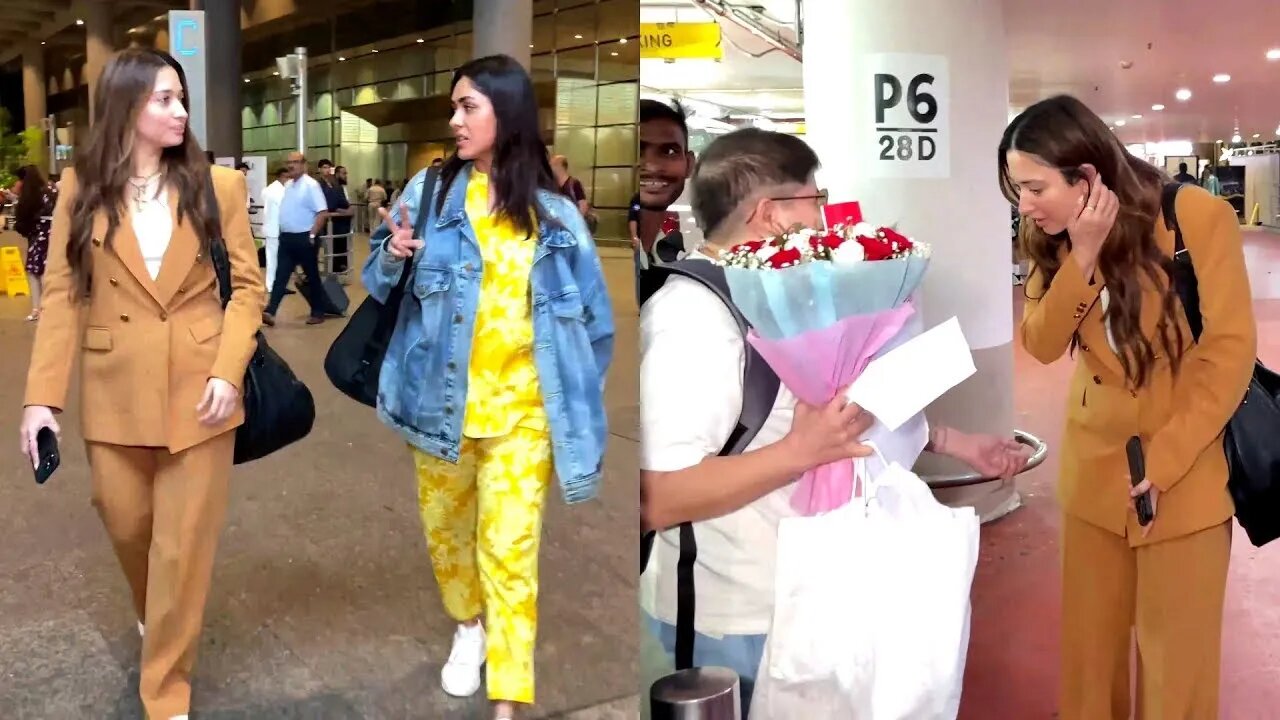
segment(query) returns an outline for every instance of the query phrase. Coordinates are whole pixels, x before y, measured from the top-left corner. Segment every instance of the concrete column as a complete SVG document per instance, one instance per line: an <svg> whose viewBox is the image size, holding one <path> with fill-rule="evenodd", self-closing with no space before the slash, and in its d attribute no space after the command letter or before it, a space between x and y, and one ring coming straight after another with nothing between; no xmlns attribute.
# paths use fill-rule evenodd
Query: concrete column
<svg viewBox="0 0 1280 720"><path fill-rule="evenodd" d="M242 150L241 50L242 46L240 18L241 12L241 0L218 0L204 3L207 56L207 149L213 151L215 156L240 158Z"/></svg>
<svg viewBox="0 0 1280 720"><path fill-rule="evenodd" d="M43 49L37 41L31 41L24 48L22 58L23 97L24 111L24 128L41 125L47 114L47 99L48 91Z"/></svg>
<svg viewBox="0 0 1280 720"><path fill-rule="evenodd" d="M933 260L922 288L919 307L927 328L957 315L973 353L978 373L928 409L930 421L964 430L1007 434L1013 429L1013 380L1010 209L996 185L995 149L1007 120L1009 75L1000 0L840 0L804 0L803 69L807 138L825 164L819 180L835 200L859 200L868 220L899 225L904 232L933 245ZM1005 514L1020 505L1013 484L998 482L938 493L943 502L975 506L985 520ZM922 474L959 469L926 455L917 469Z"/></svg>
<svg viewBox="0 0 1280 720"><path fill-rule="evenodd" d="M115 50L112 40L111 15L110 5L104 2L83 2L77 8L77 13L84 22L86 37L86 62L83 70L88 88L90 124L94 119L95 94L99 78L108 60Z"/></svg>
<svg viewBox="0 0 1280 720"><path fill-rule="evenodd" d="M531 55L529 45L532 40L532 19L533 15L532 0L475 0L473 16L473 57L477 58L497 54L505 54L514 58L528 70L531 66Z"/></svg>

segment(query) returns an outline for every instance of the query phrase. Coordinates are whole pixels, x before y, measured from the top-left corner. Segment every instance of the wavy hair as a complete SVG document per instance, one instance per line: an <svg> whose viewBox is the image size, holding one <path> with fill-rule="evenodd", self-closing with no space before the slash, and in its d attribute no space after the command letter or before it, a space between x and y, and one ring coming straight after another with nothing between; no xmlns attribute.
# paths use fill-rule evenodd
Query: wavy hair
<svg viewBox="0 0 1280 720"><path fill-rule="evenodd" d="M1106 124L1078 99L1060 95L1034 104L1015 118L1005 131L998 150L999 181L1004 195L1013 205L1018 206L1018 190L1009 173L1007 154L1011 149L1033 156L1061 172L1067 183L1073 184L1086 177L1081 166L1094 165L1103 183L1117 194L1120 211L1098 257L1098 269L1105 278L1109 300L1106 316L1126 378L1137 388L1147 383L1157 355L1156 342L1142 334L1140 323L1143 285L1153 286L1160 289L1161 314L1156 333L1176 373L1182 358L1185 340L1177 316L1179 302L1173 278L1173 260L1158 247L1154 233L1163 187L1171 179L1161 170L1130 154ZM1070 239L1066 232L1050 236L1025 218L1020 224L1019 241L1023 252L1034 262L1034 272L1041 274L1046 292L1060 268L1059 251L1064 244L1070 248ZM1078 336L1071 343L1072 352L1078 344Z"/></svg>
<svg viewBox="0 0 1280 720"><path fill-rule="evenodd" d="M176 71L181 82L183 107L189 109L186 78L181 66L167 53L145 48L131 48L116 54L107 63L96 86L94 97L94 119L85 148L76 154L75 167L77 190L71 212L71 225L66 256L73 276L74 290L81 296L89 294L93 272L91 245L95 214L105 210L109 224L102 244L110 249L120 224L127 186L132 173L138 117L153 92L158 74L167 67ZM188 124L182 143L162 150L160 187L174 191L179 222L191 219L200 242L203 257L208 258L210 244L218 231L218 220L206 199L210 179L209 162Z"/></svg>

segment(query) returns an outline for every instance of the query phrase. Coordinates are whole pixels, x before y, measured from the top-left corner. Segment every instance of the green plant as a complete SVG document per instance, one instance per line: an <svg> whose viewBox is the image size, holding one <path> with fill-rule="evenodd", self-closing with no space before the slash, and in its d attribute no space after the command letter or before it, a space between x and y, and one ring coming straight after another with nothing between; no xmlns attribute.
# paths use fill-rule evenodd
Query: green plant
<svg viewBox="0 0 1280 720"><path fill-rule="evenodd" d="M13 173L20 167L31 163L32 152L38 157L41 142L37 139L34 147L29 141L33 131L40 136L44 134L36 127L16 133L11 131L11 117L6 109L0 107L0 187L8 187L15 181Z"/></svg>

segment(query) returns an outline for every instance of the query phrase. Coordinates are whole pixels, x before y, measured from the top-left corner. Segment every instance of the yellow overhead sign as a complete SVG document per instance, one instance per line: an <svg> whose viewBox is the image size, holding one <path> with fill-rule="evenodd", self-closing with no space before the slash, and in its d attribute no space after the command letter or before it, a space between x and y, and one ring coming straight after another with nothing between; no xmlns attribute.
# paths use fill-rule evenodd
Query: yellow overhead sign
<svg viewBox="0 0 1280 720"><path fill-rule="evenodd" d="M705 59L722 59L721 28L716 22L708 23L642 23L640 30L641 58L674 59L700 58Z"/></svg>

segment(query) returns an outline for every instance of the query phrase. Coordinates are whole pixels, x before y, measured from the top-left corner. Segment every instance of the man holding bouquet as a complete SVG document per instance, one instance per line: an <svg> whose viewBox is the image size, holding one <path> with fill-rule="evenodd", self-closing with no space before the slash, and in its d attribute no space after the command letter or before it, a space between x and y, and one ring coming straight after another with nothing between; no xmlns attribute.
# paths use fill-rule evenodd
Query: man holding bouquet
<svg viewBox="0 0 1280 720"><path fill-rule="evenodd" d="M679 524L692 523L698 552L692 576L695 598L693 664L727 666L740 675L745 719L773 610L775 549L779 521L797 514L791 501L797 478L807 471L832 462L870 454L861 441L875 420L844 400L843 393L821 407L799 402L785 386L779 387L770 412L742 453L719 456L737 427L745 396L760 389L744 386L743 369L749 346L727 304L704 284L675 274L644 301L641 314L641 444L642 524L659 532L641 584L641 602L650 630L670 655L675 649ZM721 136L702 154L692 177L693 209L707 242L688 257L709 263L737 244L776 236L796 226L822 229L825 195L816 185L817 156L803 141L791 135L748 129ZM1012 477L1027 459L1013 440L934 427L925 450L951 455L990 477Z"/></svg>

